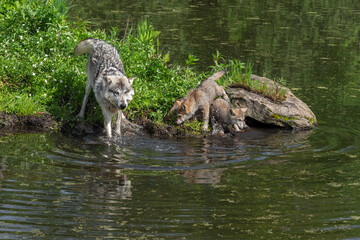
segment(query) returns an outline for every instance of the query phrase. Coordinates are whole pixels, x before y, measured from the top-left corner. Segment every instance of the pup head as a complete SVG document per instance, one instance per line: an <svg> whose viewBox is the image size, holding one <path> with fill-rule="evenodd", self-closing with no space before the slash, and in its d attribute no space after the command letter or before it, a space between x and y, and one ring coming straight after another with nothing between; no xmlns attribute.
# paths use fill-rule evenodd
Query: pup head
<svg viewBox="0 0 360 240"><path fill-rule="evenodd" d="M108 101L119 109L124 110L128 105L132 99L134 94L134 88L133 90L132 85L134 78L134 77L129 78L129 79L125 76L111 76L111 75L104 76L104 77L107 87L107 97Z"/></svg>
<svg viewBox="0 0 360 240"><path fill-rule="evenodd" d="M242 109L235 108L231 108L230 111L230 120L231 124L234 124L238 126L240 130L246 128L245 119L245 113L247 110L247 108L240 108Z"/></svg>
<svg viewBox="0 0 360 240"><path fill-rule="evenodd" d="M192 109L188 104L186 101L184 102L183 102L178 110L177 115L177 119L176 124L180 125L182 123L188 120L193 116Z"/></svg>

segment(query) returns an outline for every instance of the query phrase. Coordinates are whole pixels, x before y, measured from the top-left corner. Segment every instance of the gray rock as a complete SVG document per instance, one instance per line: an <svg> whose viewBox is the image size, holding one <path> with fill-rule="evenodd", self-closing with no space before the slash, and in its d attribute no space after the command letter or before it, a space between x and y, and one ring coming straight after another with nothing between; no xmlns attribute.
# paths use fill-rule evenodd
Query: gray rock
<svg viewBox="0 0 360 240"><path fill-rule="evenodd" d="M247 107L246 117L247 117L246 121L255 122L265 125L282 128L298 130L305 130L314 128L317 124L317 120L315 115L305 103L298 98L287 88L280 85L272 80L254 75L252 75L251 79L259 81L259 83L267 83L269 89L279 87L287 90L285 95L286 99L281 102L274 101L269 98L253 92L250 92L242 88L229 87L226 91L230 98L232 104L236 107L242 108Z"/></svg>

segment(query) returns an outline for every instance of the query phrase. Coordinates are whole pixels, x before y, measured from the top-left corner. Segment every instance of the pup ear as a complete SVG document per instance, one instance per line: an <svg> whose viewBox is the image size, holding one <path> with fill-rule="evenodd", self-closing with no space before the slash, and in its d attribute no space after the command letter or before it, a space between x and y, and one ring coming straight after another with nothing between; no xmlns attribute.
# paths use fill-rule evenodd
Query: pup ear
<svg viewBox="0 0 360 240"><path fill-rule="evenodd" d="M235 113L233 109L231 107L230 110L230 114L233 116L235 116Z"/></svg>
<svg viewBox="0 0 360 240"><path fill-rule="evenodd" d="M110 85L112 82L111 76L105 75L104 76L104 77L106 84Z"/></svg>
<svg viewBox="0 0 360 240"><path fill-rule="evenodd" d="M132 77L128 79L130 85L132 85L135 77L133 75Z"/></svg>
<svg viewBox="0 0 360 240"><path fill-rule="evenodd" d="M248 108L241 108L241 110L244 114L246 112Z"/></svg>

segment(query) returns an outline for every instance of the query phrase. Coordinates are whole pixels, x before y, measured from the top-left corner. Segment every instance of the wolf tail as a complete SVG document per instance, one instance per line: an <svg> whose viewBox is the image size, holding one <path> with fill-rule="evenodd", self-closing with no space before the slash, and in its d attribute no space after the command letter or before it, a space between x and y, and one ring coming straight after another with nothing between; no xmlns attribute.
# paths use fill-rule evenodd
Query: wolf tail
<svg viewBox="0 0 360 240"><path fill-rule="evenodd" d="M227 71L225 70L226 69L222 70L213 74L213 75L208 78L208 80L217 80L219 79L226 74Z"/></svg>
<svg viewBox="0 0 360 240"><path fill-rule="evenodd" d="M97 39L90 38L86 39L77 44L74 51L75 51L75 56L82 55L80 54L85 54L89 53L93 50L95 42L99 40Z"/></svg>

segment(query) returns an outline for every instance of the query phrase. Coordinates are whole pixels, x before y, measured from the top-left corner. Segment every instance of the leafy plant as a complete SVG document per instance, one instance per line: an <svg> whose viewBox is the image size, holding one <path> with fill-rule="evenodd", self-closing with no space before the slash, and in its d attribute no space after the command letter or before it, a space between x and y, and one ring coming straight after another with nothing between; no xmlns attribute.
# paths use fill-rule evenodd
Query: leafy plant
<svg viewBox="0 0 360 240"><path fill-rule="evenodd" d="M188 57L189 58L185 60L187 66L189 67L196 64L197 61L198 63L199 59L194 56L195 55L189 54Z"/></svg>

